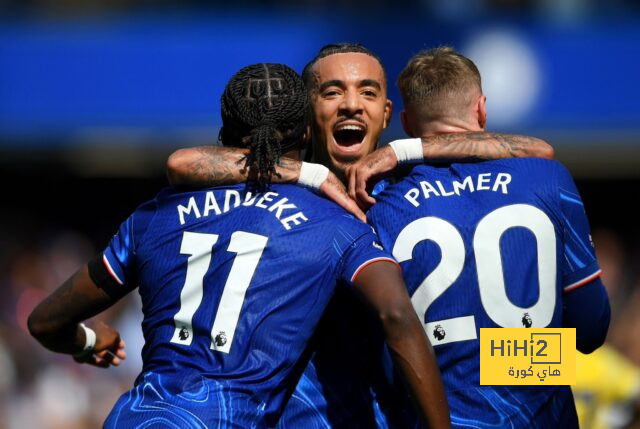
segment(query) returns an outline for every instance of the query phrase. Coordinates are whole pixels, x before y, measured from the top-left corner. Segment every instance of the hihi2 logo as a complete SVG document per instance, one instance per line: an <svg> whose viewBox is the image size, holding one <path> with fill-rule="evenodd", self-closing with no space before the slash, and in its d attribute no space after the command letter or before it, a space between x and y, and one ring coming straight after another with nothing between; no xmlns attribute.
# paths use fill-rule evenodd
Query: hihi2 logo
<svg viewBox="0 0 640 429"><path fill-rule="evenodd" d="M575 385L576 354L575 329L564 328L525 329L517 328L480 328L480 385Z"/></svg>

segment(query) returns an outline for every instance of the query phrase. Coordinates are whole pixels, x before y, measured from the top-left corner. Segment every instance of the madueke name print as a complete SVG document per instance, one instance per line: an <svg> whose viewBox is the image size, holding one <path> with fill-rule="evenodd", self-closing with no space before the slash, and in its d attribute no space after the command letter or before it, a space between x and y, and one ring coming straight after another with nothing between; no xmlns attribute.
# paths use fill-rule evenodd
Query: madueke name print
<svg viewBox="0 0 640 429"><path fill-rule="evenodd" d="M204 200L191 196L184 204L177 205L176 208L180 225L184 225L189 219L198 219L212 215L210 214L218 215L226 213L235 208L242 206L246 207L253 206L266 210L275 216L286 230L308 221L308 217L301 211L297 209L297 206L285 197L279 197L279 194L275 192L269 192L254 195L247 191L243 201L239 191L231 189L225 191L224 198L220 205L213 191L206 192Z"/></svg>

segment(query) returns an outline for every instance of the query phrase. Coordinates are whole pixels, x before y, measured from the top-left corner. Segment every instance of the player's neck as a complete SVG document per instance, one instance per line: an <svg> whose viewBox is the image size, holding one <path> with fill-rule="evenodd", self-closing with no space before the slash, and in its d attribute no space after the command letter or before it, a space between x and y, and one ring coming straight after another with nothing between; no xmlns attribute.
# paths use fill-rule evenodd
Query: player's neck
<svg viewBox="0 0 640 429"><path fill-rule="evenodd" d="M454 133L478 131L485 131L477 122L461 120L461 119L454 118L452 119L431 121L427 123L421 124L418 135L421 137L428 137L440 134Z"/></svg>

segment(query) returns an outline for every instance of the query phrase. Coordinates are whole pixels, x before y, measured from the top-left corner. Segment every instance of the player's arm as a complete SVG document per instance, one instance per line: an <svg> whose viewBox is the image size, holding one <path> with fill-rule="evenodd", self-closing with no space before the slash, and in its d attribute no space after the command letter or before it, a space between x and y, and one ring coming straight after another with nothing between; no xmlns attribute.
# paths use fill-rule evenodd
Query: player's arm
<svg viewBox="0 0 640 429"><path fill-rule="evenodd" d="M599 277L573 290L566 292L563 298L563 327L576 328L576 346L579 351L587 354L594 351L604 343L609 326L611 313L610 306L606 290Z"/></svg>
<svg viewBox="0 0 640 429"><path fill-rule="evenodd" d="M91 364L100 367L117 366L126 356L124 351L125 343L121 340L118 332L104 323L98 322L91 325L89 329L95 333L95 345L91 348L86 347L93 339L88 337L89 332L79 323L92 317L113 305L121 296L110 295L97 285L89 274L89 267L85 265L43 301L33 310L28 319L28 327L30 332L43 346L52 351L74 355L77 361Z"/></svg>
<svg viewBox="0 0 640 429"><path fill-rule="evenodd" d="M181 149L170 155L167 164L167 174L170 185L174 188L199 188L242 183L248 179L248 171L245 165L245 158L249 151L245 149L219 146L201 146ZM281 157L276 168L277 175L271 178L274 183L280 183L301 184L316 190L322 195L332 200L361 220L366 221L365 215L354 201L349 196L344 185L334 174L324 167L316 164L307 163L303 172L303 162Z"/></svg>
<svg viewBox="0 0 640 429"><path fill-rule="evenodd" d="M387 343L395 363L407 384L419 410L424 423L431 428L450 428L449 410L440 374L432 347L412 306L398 266L387 260L372 262L359 272L353 282L366 301L376 312L382 324Z"/></svg>
<svg viewBox="0 0 640 429"><path fill-rule="evenodd" d="M505 158L534 157L549 159L554 159L555 153L554 148L542 140L534 137L488 132L466 132L464 133L451 133L422 138L422 153L424 161L433 163L442 162L492 160Z"/></svg>
<svg viewBox="0 0 640 429"><path fill-rule="evenodd" d="M591 353L604 343L610 320L610 306L606 290L600 278L601 270L597 261L594 245L591 239L590 228L585 208L577 188L569 172L560 163L551 163L557 180L551 180L553 193L557 199L558 216L562 221L562 239L564 251L559 268L562 274L563 294L563 327L576 328L576 345L578 350L584 353Z"/></svg>
<svg viewBox="0 0 640 429"><path fill-rule="evenodd" d="M246 181L248 177L248 170L245 166L246 157L249 153L248 149L224 147L211 145L180 149L171 154L167 162L167 174L170 185L174 188L202 188L206 187L241 183ZM291 162L283 157L277 169L280 178L273 178L281 180L285 183L296 183L300 168L300 163Z"/></svg>
<svg viewBox="0 0 640 429"><path fill-rule="evenodd" d="M465 132L444 134L418 139L406 139L394 141L370 154L347 168L346 173L349 180L349 195L367 207L376 202L367 192L368 187L394 171L399 164L406 163L436 163L478 161L520 157L535 157L553 159L555 155L554 149L544 141L533 137L495 133L481 132Z"/></svg>

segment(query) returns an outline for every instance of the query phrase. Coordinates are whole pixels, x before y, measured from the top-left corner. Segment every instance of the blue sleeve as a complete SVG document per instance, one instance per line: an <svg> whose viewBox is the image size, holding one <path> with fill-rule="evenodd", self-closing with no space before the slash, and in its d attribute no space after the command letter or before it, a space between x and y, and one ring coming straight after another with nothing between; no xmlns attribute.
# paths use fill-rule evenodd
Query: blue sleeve
<svg viewBox="0 0 640 429"><path fill-rule="evenodd" d="M123 287L128 286L135 282L135 249L133 233L133 214L120 225L118 232L112 238L103 253L103 262L109 274L117 283Z"/></svg>
<svg viewBox="0 0 640 429"><path fill-rule="evenodd" d="M600 279L596 278L573 292L564 295L563 304L563 327L572 328L576 328L576 345L578 350L583 353L591 353L604 343L610 320L610 306L605 287Z"/></svg>
<svg viewBox="0 0 640 429"><path fill-rule="evenodd" d="M558 196L563 228L562 235L564 246L564 255L560 268L562 272L562 285L565 292L569 292L591 281L599 276L601 272L595 256L595 252L590 233L590 228L583 203L571 175L562 165L558 164Z"/></svg>
<svg viewBox="0 0 640 429"><path fill-rule="evenodd" d="M338 229L337 237L334 241L334 247L340 250L342 254L340 262L338 266L338 279L346 282L351 285L359 273L367 266L372 263L385 260L397 264L394 258L382 246L373 230L370 226L361 223L358 229L361 234L354 239L351 234L345 235L346 230Z"/></svg>
<svg viewBox="0 0 640 429"><path fill-rule="evenodd" d="M137 249L154 217L156 212L157 204L156 199L140 205L133 214L121 224L119 230L113 237L106 248L103 253L103 262L109 274L117 284L121 285L129 290L137 287L137 270L136 263Z"/></svg>

